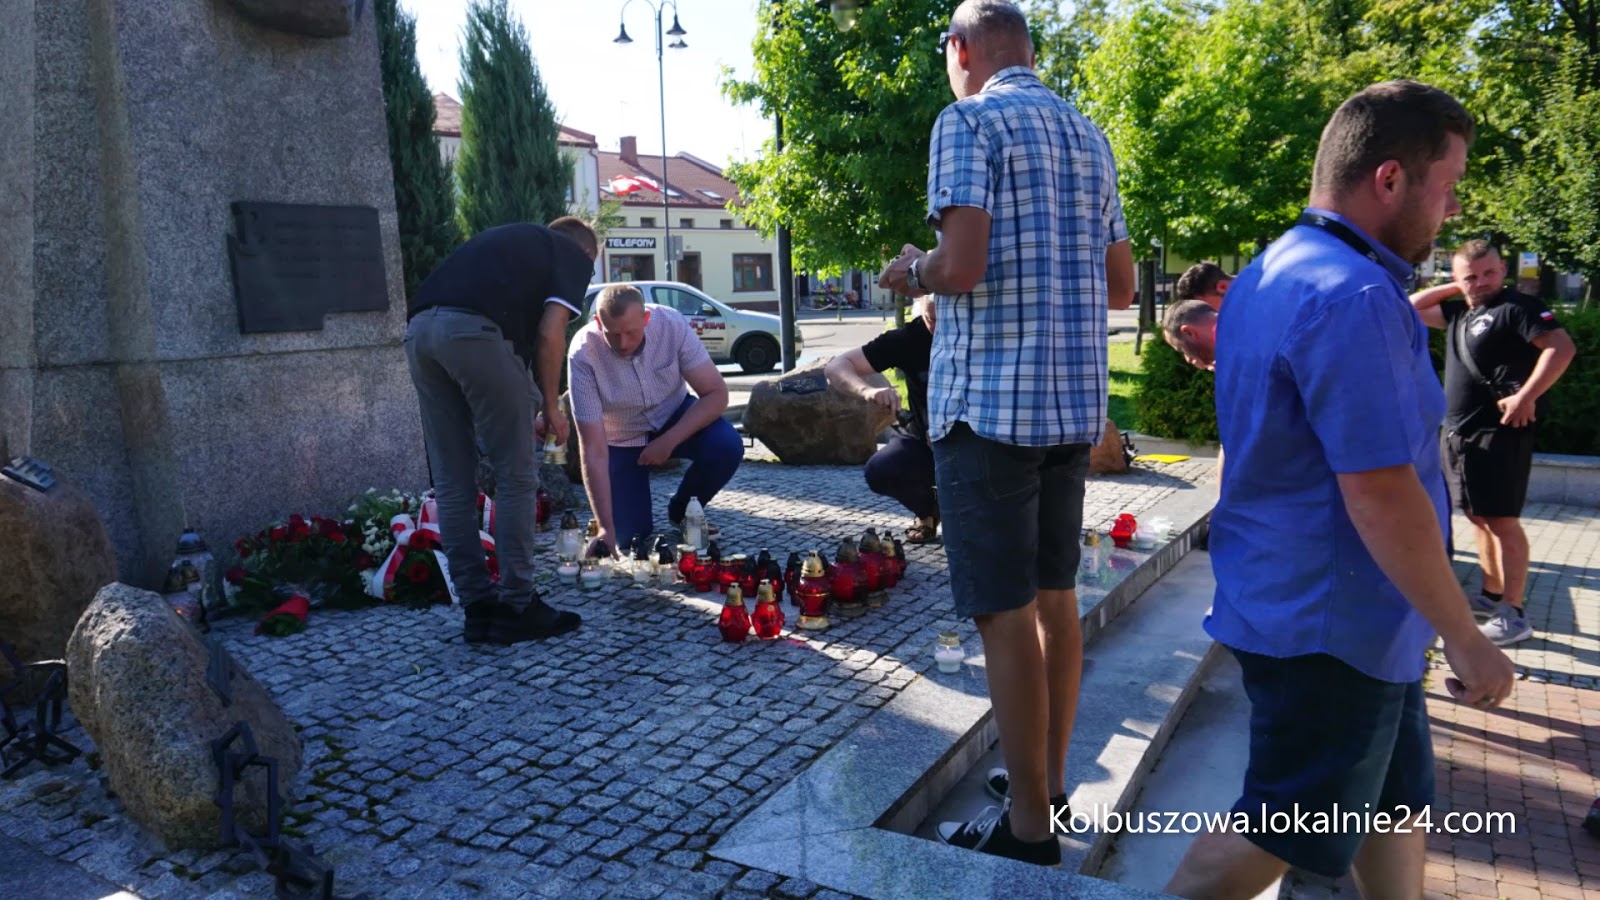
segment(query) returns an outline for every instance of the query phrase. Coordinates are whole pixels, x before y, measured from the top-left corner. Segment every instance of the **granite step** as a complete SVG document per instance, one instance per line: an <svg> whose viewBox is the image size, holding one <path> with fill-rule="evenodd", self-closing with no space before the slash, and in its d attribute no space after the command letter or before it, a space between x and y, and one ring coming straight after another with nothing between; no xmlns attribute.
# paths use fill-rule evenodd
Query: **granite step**
<svg viewBox="0 0 1600 900"><path fill-rule="evenodd" d="M1107 813L1132 809L1145 779L1171 737L1210 666L1221 653L1200 627L1214 590L1208 553L1197 551L1186 555L1135 603L1110 622L1086 649L1084 674L1066 773L1073 813L1103 820ZM938 822L970 820L997 803L983 787L988 769L1005 764L999 746L990 748L916 830L916 835L935 841ZM1096 875L1115 836L1106 832L1064 838L1063 868Z"/></svg>
<svg viewBox="0 0 1600 900"><path fill-rule="evenodd" d="M996 736L980 655L952 676L930 670L732 828L709 851L719 858L869 898L923 898L931 896L1152 897L1151 893L1084 874L1105 850L1093 841L1077 843L1061 869L1049 869L964 851L918 836L919 828L955 794L962 779L983 774L978 762L995 746ZM1214 490L1177 493L1144 515L1169 517L1180 526L1173 541L1151 553L1121 554L1116 584L1079 590L1087 655L1083 704L1069 770L1084 803L1105 802L1126 806L1177 717L1205 660L1209 642L1195 639L1209 597L1195 584L1210 573L1206 556L1184 560L1204 536ZM1170 571L1181 591L1159 585Z"/></svg>

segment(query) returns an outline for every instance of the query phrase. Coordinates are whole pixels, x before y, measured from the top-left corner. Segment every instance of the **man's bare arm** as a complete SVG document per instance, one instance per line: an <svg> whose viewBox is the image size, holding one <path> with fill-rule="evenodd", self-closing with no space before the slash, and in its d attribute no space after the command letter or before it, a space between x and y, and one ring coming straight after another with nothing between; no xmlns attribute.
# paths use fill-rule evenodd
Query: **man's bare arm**
<svg viewBox="0 0 1600 900"><path fill-rule="evenodd" d="M1460 285L1454 282L1428 288L1410 295L1410 301L1424 323L1428 328L1442 329L1447 326L1438 304L1462 293Z"/></svg>
<svg viewBox="0 0 1600 900"><path fill-rule="evenodd" d="M571 310L561 303L547 302L540 317L538 361L536 376L542 397L542 407L546 430L554 429L558 444L565 445L569 437L569 427L565 416L559 412L560 382L561 370L566 361L566 330L571 318Z"/></svg>
<svg viewBox="0 0 1600 900"><path fill-rule="evenodd" d="M581 452L580 456L584 487L590 503L590 507L600 524L601 537L609 544L614 543L615 533L609 479L609 453L606 430L603 422L581 422L577 423Z"/></svg>
<svg viewBox="0 0 1600 900"><path fill-rule="evenodd" d="M881 403L893 411L899 408L899 398L894 389L876 386L864 380L876 372L866 358L863 350L858 347L836 356L829 361L824 370L825 376L830 384L870 402ZM886 390L890 396L884 397Z"/></svg>
<svg viewBox="0 0 1600 900"><path fill-rule="evenodd" d="M1576 347L1569 334L1563 329L1556 329L1531 339L1530 343L1542 351L1527 383L1520 392L1536 400L1551 388L1564 373L1576 355Z"/></svg>
<svg viewBox="0 0 1600 900"><path fill-rule="evenodd" d="M1113 310L1125 310L1131 307L1135 296L1135 284L1136 280L1133 256L1130 241L1122 240L1107 246L1105 257L1108 291L1108 307Z"/></svg>
<svg viewBox="0 0 1600 900"><path fill-rule="evenodd" d="M945 208L940 215L941 240L938 246L924 257L918 268L919 279L925 291L937 294L953 295L970 292L982 281L987 267L990 232L992 221L990 214L981 208L958 206Z"/></svg>
<svg viewBox="0 0 1600 900"><path fill-rule="evenodd" d="M1479 630L1473 620L1467 600L1444 551L1445 544L1432 502L1414 467L1410 464L1357 473L1342 473L1336 476L1349 518L1381 571L1442 637L1447 657L1466 689L1455 695L1464 701L1503 700L1511 691L1514 670L1509 660Z"/></svg>

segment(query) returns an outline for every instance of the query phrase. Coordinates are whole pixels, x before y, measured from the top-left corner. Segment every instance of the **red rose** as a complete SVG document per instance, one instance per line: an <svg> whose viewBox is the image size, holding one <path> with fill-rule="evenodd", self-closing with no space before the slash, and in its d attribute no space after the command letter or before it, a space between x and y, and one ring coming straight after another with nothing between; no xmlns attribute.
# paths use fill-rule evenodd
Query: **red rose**
<svg viewBox="0 0 1600 900"><path fill-rule="evenodd" d="M293 528L306 526L306 521L302 515L298 514L292 514L289 519L288 525Z"/></svg>
<svg viewBox="0 0 1600 900"><path fill-rule="evenodd" d="M247 556L249 551L247 541L243 538L236 541L235 547L237 554L241 557Z"/></svg>
<svg viewBox="0 0 1600 900"><path fill-rule="evenodd" d="M273 526L270 530L269 535L271 541L278 542L284 541L288 539L288 529L283 526Z"/></svg>
<svg viewBox="0 0 1600 900"><path fill-rule="evenodd" d="M409 540L408 546L414 550L428 550L437 549L440 545L432 531L418 530L413 532Z"/></svg>
<svg viewBox="0 0 1600 900"><path fill-rule="evenodd" d="M235 566L227 570L224 577L230 584L237 585L242 584L246 575L245 570L241 567Z"/></svg>
<svg viewBox="0 0 1600 900"><path fill-rule="evenodd" d="M375 567L376 563L373 557L369 553L362 552L357 557L355 561L355 565L358 571L371 569Z"/></svg>
<svg viewBox="0 0 1600 900"><path fill-rule="evenodd" d="M346 542L346 536L340 531L336 530L325 535L327 539L337 544L342 544Z"/></svg>
<svg viewBox="0 0 1600 900"><path fill-rule="evenodd" d="M406 567L406 575L409 580L414 583L421 584L429 580L431 573L430 567L426 563L419 560L411 563Z"/></svg>

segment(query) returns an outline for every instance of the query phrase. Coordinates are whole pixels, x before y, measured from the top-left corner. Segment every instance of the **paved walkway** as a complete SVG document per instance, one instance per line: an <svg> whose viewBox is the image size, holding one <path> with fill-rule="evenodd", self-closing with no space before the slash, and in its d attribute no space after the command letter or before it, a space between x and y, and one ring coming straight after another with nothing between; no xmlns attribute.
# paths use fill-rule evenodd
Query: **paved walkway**
<svg viewBox="0 0 1600 900"><path fill-rule="evenodd" d="M236 658L276 695L305 742L306 760L287 819L292 835L309 842L336 868L341 892L369 891L376 897L838 897L836 893L709 859L705 850L735 822L928 668L936 632L954 627L975 644L970 623L951 618L942 548L911 548L912 571L886 607L822 632L736 646L718 641L713 601L690 594L613 585L596 594L553 590L549 599L586 616L578 633L546 644L478 650L460 642L460 611L387 609L314 614L307 632L286 638L255 637L248 621L228 621L217 628ZM240 852L165 852L131 825L92 769L82 762L0 783L0 833L147 898L270 897L271 881ZM910 518L892 502L866 492L859 468L792 468L764 462L758 449L710 511L729 552L823 547L870 525L899 531ZM1138 512L1210 475L1212 462L1198 460L1090 482L1085 523L1106 524L1121 511ZM659 516L668 490L668 475L655 479Z"/></svg>
<svg viewBox="0 0 1600 900"><path fill-rule="evenodd" d="M1548 505L1529 506L1524 518L1533 556L1527 606L1537 636L1507 649L1522 676L1509 703L1489 713L1454 703L1442 685L1448 671L1435 667L1428 698L1437 762L1435 825L1442 829L1447 813L1511 813L1516 823L1510 834L1433 834L1429 837L1427 891L1433 898L1579 898L1600 900L1600 841L1580 829L1584 816L1600 789L1600 649L1600 510ZM1356 897L1350 880L1332 884L1296 874L1285 880L1283 898ZM1478 586L1475 549L1466 520L1457 516L1457 570L1470 590Z"/></svg>

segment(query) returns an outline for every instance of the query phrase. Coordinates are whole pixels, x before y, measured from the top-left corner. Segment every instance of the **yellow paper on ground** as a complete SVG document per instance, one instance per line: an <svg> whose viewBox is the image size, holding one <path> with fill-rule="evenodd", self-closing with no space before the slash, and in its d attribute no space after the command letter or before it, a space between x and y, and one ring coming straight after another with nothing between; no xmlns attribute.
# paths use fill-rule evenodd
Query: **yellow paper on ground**
<svg viewBox="0 0 1600 900"><path fill-rule="evenodd" d="M1189 456L1170 454L1148 454L1137 456L1134 461L1137 462L1152 462L1166 464L1176 463L1186 461L1193 458Z"/></svg>

